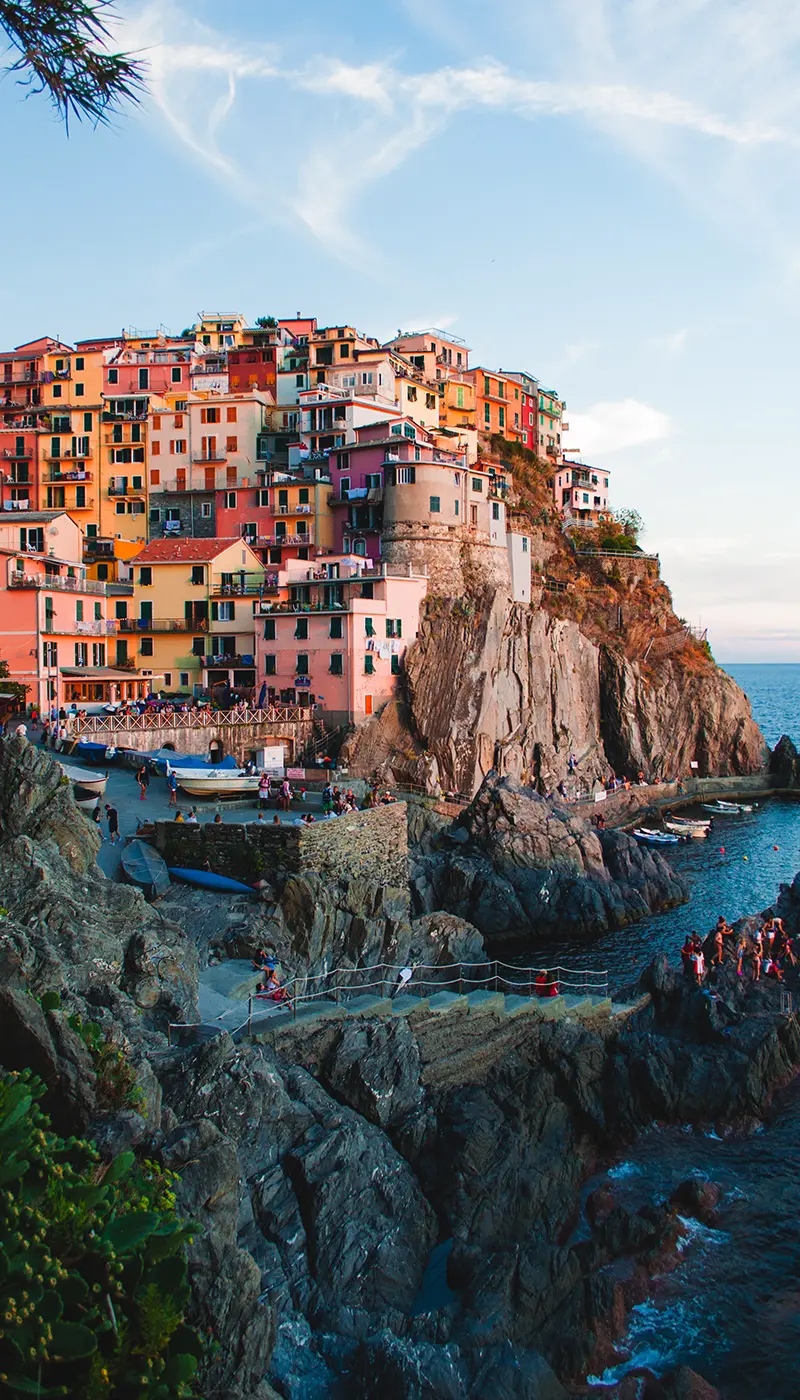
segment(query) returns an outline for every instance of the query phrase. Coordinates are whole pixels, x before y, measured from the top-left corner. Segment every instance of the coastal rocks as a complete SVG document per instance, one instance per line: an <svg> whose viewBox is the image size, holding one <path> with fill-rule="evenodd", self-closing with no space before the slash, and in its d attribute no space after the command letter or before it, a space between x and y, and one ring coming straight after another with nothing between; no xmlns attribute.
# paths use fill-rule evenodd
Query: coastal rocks
<svg viewBox="0 0 800 1400"><path fill-rule="evenodd" d="M506 942L529 942L533 936L554 932L591 934L622 926L649 913L684 902L688 894L684 882L658 853L641 847L624 832L595 830L590 823L512 779L492 772L451 831L441 834L436 849L412 861L411 888L417 910L446 909L473 923L483 936Z"/></svg>
<svg viewBox="0 0 800 1400"><path fill-rule="evenodd" d="M71 785L56 760L44 750L35 748L24 738L15 736L5 742L0 760L0 840L6 842L24 836L46 842L58 848L62 858L76 873L85 873L93 869L100 842L99 832L74 803Z"/></svg>
<svg viewBox="0 0 800 1400"><path fill-rule="evenodd" d="M794 743L788 736L783 735L770 755L769 764L770 775L777 787L787 789L796 785L800 776L800 757Z"/></svg>
<svg viewBox="0 0 800 1400"><path fill-rule="evenodd" d="M707 1225L715 1224L717 1217L717 1211L722 1195L722 1187L717 1183L708 1181L700 1177L691 1177L675 1188L670 1197L670 1203L678 1209L683 1215L687 1215Z"/></svg>
<svg viewBox="0 0 800 1400"><path fill-rule="evenodd" d="M670 658L659 663L656 676L646 681L641 666L608 647L602 648L600 661L601 733L605 752L613 769L619 773L643 770L653 780L689 774L691 762L698 762L700 775L746 775L763 771L769 758L766 744L752 717L749 701L730 676L714 666L690 674Z"/></svg>

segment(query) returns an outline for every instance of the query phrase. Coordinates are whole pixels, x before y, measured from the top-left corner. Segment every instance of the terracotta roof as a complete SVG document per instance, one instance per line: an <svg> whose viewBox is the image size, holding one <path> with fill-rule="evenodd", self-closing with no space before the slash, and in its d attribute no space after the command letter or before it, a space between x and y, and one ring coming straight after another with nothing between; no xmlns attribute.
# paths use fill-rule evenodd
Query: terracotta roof
<svg viewBox="0 0 800 1400"><path fill-rule="evenodd" d="M238 543L245 546L247 542L239 536L221 538L175 539L166 538L152 541L131 561L137 564L155 562L210 562L227 548Z"/></svg>

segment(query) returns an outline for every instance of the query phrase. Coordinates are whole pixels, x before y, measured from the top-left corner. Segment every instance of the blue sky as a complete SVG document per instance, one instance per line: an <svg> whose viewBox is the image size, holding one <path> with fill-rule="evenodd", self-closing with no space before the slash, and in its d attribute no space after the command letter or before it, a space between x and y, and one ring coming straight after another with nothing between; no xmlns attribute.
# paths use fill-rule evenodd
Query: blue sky
<svg viewBox="0 0 800 1400"><path fill-rule="evenodd" d="M314 0L294 9L265 1L119 0L119 42L142 51L149 64L150 96L106 131L75 128L68 140L42 98L24 101L10 78L0 85L4 147L0 339L5 346L47 332L69 339L129 327L182 329L200 308L248 314L316 314L324 324L348 320L378 336L432 323L465 337L477 362L530 370L566 397L574 447L611 470L614 502L639 507L682 616L706 626L720 660L800 660L795 464L800 446L800 403L795 386L800 294L800 14L794 0L511 0L498 7L472 0L354 0L345 8Z"/></svg>

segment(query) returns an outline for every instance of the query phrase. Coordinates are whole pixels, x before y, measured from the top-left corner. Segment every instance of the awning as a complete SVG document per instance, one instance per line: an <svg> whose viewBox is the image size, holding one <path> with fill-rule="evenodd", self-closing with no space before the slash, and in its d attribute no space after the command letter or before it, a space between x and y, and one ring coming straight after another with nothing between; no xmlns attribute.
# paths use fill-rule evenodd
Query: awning
<svg viewBox="0 0 800 1400"><path fill-rule="evenodd" d="M104 680L126 682L136 681L149 682L156 680L163 679L163 673L152 673L144 676L141 672L104 667L87 667L73 668L58 668L62 677L69 679Z"/></svg>

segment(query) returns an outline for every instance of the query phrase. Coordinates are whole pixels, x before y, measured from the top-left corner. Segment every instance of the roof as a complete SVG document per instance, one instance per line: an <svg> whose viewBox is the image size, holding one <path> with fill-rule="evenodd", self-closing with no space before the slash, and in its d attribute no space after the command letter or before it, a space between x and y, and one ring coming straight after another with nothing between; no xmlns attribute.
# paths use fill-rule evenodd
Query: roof
<svg viewBox="0 0 800 1400"><path fill-rule="evenodd" d="M64 508L47 511L22 511L4 512L0 516L0 523L12 524L47 523L69 514ZM78 524L69 516L71 523Z"/></svg>
<svg viewBox="0 0 800 1400"><path fill-rule="evenodd" d="M239 536L234 537L194 539L171 539L167 538L155 540L146 545L133 561L138 565L143 563L172 562L210 562L229 547L238 544L248 547L246 541Z"/></svg>

